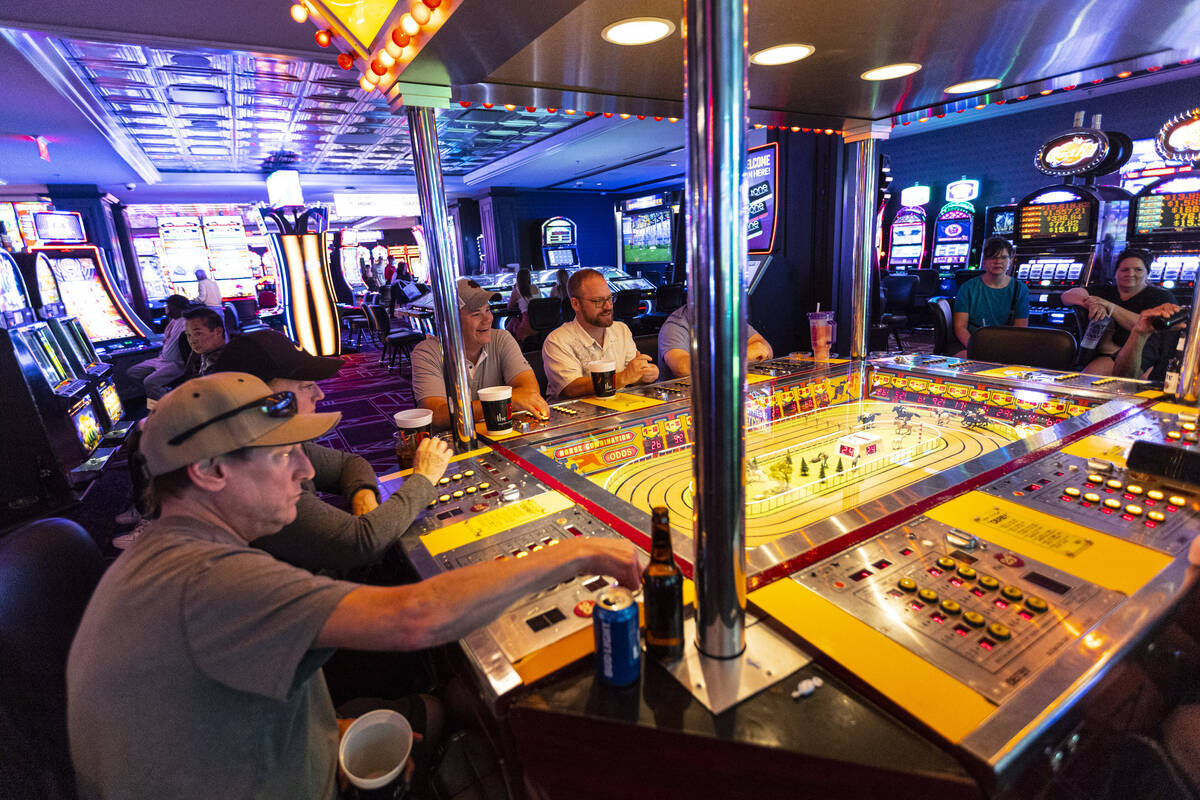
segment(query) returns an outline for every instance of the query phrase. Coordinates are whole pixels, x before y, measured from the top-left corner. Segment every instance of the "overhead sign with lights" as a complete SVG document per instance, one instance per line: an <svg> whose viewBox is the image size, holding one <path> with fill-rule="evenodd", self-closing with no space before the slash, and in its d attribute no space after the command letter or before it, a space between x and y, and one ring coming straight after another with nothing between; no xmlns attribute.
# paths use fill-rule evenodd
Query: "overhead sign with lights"
<svg viewBox="0 0 1200 800"><path fill-rule="evenodd" d="M1109 153L1110 145L1108 136L1100 130L1076 128L1058 135L1046 142L1035 154L1035 167L1044 174L1061 177L1087 174L1101 165Z"/></svg>
<svg viewBox="0 0 1200 800"><path fill-rule="evenodd" d="M1194 108L1188 111L1175 116L1164 125L1157 136L1155 142L1157 152L1165 159L1189 162L1200 162L1200 108Z"/></svg>
<svg viewBox="0 0 1200 800"><path fill-rule="evenodd" d="M901 191L901 205L905 207L919 207L927 205L930 201L931 195L929 186L925 185L916 184Z"/></svg>
<svg viewBox="0 0 1200 800"><path fill-rule="evenodd" d="M420 213L418 197L414 194L392 193L355 193L334 193L334 209L336 218L349 219L367 217L418 217Z"/></svg>
<svg viewBox="0 0 1200 800"><path fill-rule="evenodd" d="M947 185L945 198L948 203L968 203L979 196L980 184L978 180L964 178L958 181L955 181Z"/></svg>

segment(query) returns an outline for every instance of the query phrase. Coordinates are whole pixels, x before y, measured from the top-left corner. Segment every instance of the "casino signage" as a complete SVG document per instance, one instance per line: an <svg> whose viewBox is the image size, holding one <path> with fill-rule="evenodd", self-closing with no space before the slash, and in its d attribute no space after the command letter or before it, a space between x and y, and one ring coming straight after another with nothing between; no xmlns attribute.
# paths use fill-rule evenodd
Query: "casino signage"
<svg viewBox="0 0 1200 800"><path fill-rule="evenodd" d="M1035 167L1045 174L1055 176L1069 176L1086 174L1098 168L1108 155L1110 147L1108 136L1101 130L1077 128L1058 135L1043 144L1035 156Z"/></svg>
<svg viewBox="0 0 1200 800"><path fill-rule="evenodd" d="M749 149L747 156L746 176L748 208L747 233L748 253L753 254L768 254L773 248L777 214L777 142Z"/></svg>
<svg viewBox="0 0 1200 800"><path fill-rule="evenodd" d="M1155 140L1155 148L1159 155L1167 160L1191 162L1200 161L1200 108L1194 108L1169 119L1160 130Z"/></svg>

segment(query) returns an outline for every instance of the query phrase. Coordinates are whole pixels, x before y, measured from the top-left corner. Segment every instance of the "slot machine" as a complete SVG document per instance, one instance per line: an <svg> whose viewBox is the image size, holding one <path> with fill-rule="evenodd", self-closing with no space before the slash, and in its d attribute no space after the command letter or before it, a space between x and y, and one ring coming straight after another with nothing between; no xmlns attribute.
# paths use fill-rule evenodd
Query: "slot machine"
<svg viewBox="0 0 1200 800"><path fill-rule="evenodd" d="M931 267L938 270L942 292L953 294L955 290L954 276L957 271L967 269L971 260L971 251L975 228L975 209L971 201L979 195L979 181L964 178L948 185L946 191L946 203L935 217Z"/></svg>
<svg viewBox="0 0 1200 800"><path fill-rule="evenodd" d="M0 382L0 435L11 453L28 453L28 458L0 458L0 499L10 512L36 512L67 498L73 488L95 476L115 448L99 448L102 435L100 418L89 382L75 375L46 322L37 320L17 264L9 254L0 251Z"/></svg>
<svg viewBox="0 0 1200 800"><path fill-rule="evenodd" d="M927 213L924 207L929 201L929 186L914 185L903 190L901 194L901 207L894 218L890 227L886 269L893 273L914 272L922 267L925 255Z"/></svg>
<svg viewBox="0 0 1200 800"><path fill-rule="evenodd" d="M113 366L100 358L78 319L67 315L49 260L42 253L28 253L14 256L25 282L31 305L38 317L46 323L74 375L88 382L92 388L92 398L102 429L111 436L115 428L118 435L126 431L133 423L124 419L124 410L112 377Z"/></svg>
<svg viewBox="0 0 1200 800"><path fill-rule="evenodd" d="M1192 303L1200 261L1200 176L1189 175L1180 170L1181 174L1163 177L1142 187L1133 199L1129 222L1129 244L1149 249L1155 258L1149 266L1148 282L1171 291L1177 304L1188 305ZM1193 111L1168 120L1155 139L1156 150L1165 159L1190 165L1200 161L1200 117Z"/></svg>
<svg viewBox="0 0 1200 800"><path fill-rule="evenodd" d="M367 293L367 287L362 278L360 258L366 258L366 250L358 245L358 232L352 229L343 229L335 233L334 255L336 268L330 270L332 282L338 302L350 306L355 305Z"/></svg>
<svg viewBox="0 0 1200 800"><path fill-rule="evenodd" d="M1117 170L1130 150L1122 145L1130 140L1119 133L1108 134L1095 128L1075 127L1048 140L1038 151L1034 164L1045 174L1068 178L1066 183L1044 187L1022 198L1017 204L1014 237L1016 252L1013 267L1015 276L1027 284L1030 304L1030 326L1063 328L1078 338L1082 335L1076 313L1062 305L1061 296L1068 289L1111 281L1115 257L1124 247L1131 195L1120 187L1073 184L1078 175L1093 177Z"/></svg>
<svg viewBox="0 0 1200 800"><path fill-rule="evenodd" d="M62 301L68 314L78 319L98 354L108 357L128 354L145 356L148 352L160 347L148 325L138 317L118 287L111 270L99 248L87 242L80 215L75 212L40 212L33 215L39 240L46 243L31 249L47 258L56 280Z"/></svg>
<svg viewBox="0 0 1200 800"><path fill-rule="evenodd" d="M995 237L999 237L1012 242L1015 234L1016 203L986 207L984 219L984 239Z"/></svg>
<svg viewBox="0 0 1200 800"><path fill-rule="evenodd" d="M577 242L577 232L576 225L571 219L559 216L545 220L540 226L540 246L543 264L546 269L575 268L580 266Z"/></svg>
<svg viewBox="0 0 1200 800"><path fill-rule="evenodd" d="M622 201L616 204L615 215L617 239L617 269L631 276L643 276L649 280L649 287L678 281L678 266L684 262L678 233L680 221L678 194L671 192L659 192ZM774 236L774 192L770 181L748 177L747 181L753 183L751 189L755 198L748 211L747 236L748 247L754 251L763 248L769 250Z"/></svg>

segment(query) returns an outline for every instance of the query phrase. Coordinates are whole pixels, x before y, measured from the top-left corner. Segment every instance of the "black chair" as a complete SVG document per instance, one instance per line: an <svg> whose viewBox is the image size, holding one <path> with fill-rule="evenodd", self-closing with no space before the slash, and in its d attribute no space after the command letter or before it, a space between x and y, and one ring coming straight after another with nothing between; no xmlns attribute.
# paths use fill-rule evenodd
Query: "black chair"
<svg viewBox="0 0 1200 800"><path fill-rule="evenodd" d="M968 281L983 274L983 270L959 270L954 273L956 283L958 288Z"/></svg>
<svg viewBox="0 0 1200 800"><path fill-rule="evenodd" d="M927 307L934 326L934 339L933 354L938 355L948 355L958 352L961 348L953 332L952 313L952 308L948 299L944 297L932 297L927 302Z"/></svg>
<svg viewBox="0 0 1200 800"><path fill-rule="evenodd" d="M641 304L641 292L637 290L623 290L615 293L613 297L614 311L614 319L624 322L632 327L635 319L639 315Z"/></svg>
<svg viewBox="0 0 1200 800"><path fill-rule="evenodd" d="M425 333L407 328L392 329L391 318L386 307L380 304L374 304L364 308L367 314L368 328L382 348L379 364L387 363L390 374L398 365L402 366L404 357L410 356L413 348L425 339Z"/></svg>
<svg viewBox="0 0 1200 800"><path fill-rule="evenodd" d="M671 314L686 303L686 291L683 284L675 283L657 287L653 313L643 315L644 327L647 332L657 332Z"/></svg>
<svg viewBox="0 0 1200 800"><path fill-rule="evenodd" d="M898 349L903 350L904 346L899 336L900 328L911 330L916 307L916 295L918 284L918 276L907 274L888 275L884 282L884 288L886 299L881 323L887 326L896 340Z"/></svg>
<svg viewBox="0 0 1200 800"><path fill-rule="evenodd" d="M540 346L548 334L562 324L562 302L557 298L534 298L529 301L528 308L528 319L533 332L525 341L526 346L534 345L529 349L535 349Z"/></svg>
<svg viewBox="0 0 1200 800"><path fill-rule="evenodd" d="M66 519L51 518L30 523L0 538L0 660L0 774L0 797L74 798L74 777L67 738L66 697L66 668L68 652L87 603L104 570L104 561L96 544L82 527Z"/></svg>
<svg viewBox="0 0 1200 800"><path fill-rule="evenodd" d="M997 363L1066 371L1071 369L1075 361L1077 346L1075 338L1069 333L1060 329L1030 327L990 326L976 330L971 336L967 350L968 359Z"/></svg>

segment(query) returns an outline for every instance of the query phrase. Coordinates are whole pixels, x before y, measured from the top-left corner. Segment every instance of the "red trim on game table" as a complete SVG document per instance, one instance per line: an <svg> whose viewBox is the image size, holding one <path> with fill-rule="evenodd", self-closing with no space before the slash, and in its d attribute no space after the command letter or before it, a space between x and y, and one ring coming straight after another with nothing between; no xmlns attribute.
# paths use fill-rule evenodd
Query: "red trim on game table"
<svg viewBox="0 0 1200 800"><path fill-rule="evenodd" d="M862 526L848 533L762 571L747 579L747 591L756 590L866 540L953 498L982 486L1047 456L1052 452L1089 436L1101 428L1105 428L1143 410L1145 404L1129 408L1115 416L1098 421L1058 440L971 478Z"/></svg>
<svg viewBox="0 0 1200 800"><path fill-rule="evenodd" d="M635 544L648 552L651 546L651 540L648 535L602 506L564 485L552 475L537 467L499 443L493 442L493 449L539 479L551 485L578 504L585 508L598 519ZM677 554L676 559L684 575L690 579L694 573L692 565Z"/></svg>

